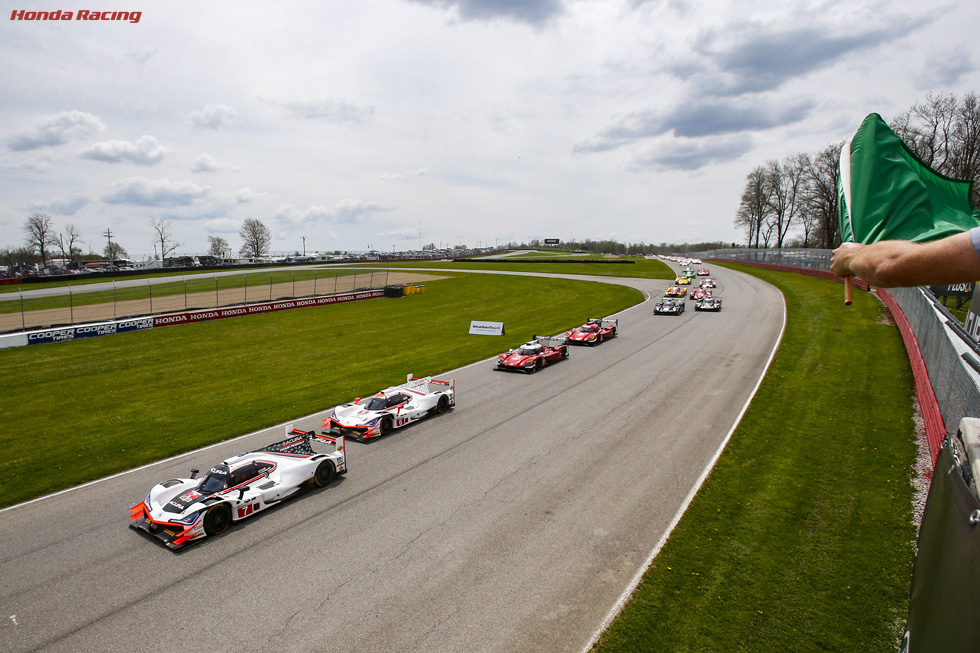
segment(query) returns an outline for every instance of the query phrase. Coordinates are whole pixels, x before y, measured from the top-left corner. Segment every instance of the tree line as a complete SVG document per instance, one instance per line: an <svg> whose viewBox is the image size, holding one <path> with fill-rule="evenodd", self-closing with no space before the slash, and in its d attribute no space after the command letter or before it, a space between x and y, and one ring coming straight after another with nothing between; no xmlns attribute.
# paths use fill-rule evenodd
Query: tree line
<svg viewBox="0 0 980 653"><path fill-rule="evenodd" d="M100 257L93 254L85 254L82 249L82 234L74 224L67 223L61 231L57 230L52 217L44 213L37 212L28 216L23 226L25 238L21 247L7 246L0 248L0 261L10 268L44 267L52 258L59 258L74 268L79 262ZM239 253L244 258L257 258L268 254L272 240L271 232L259 219L245 218L239 233L242 243ZM170 220L153 218L149 222L154 253L154 260L165 260L184 244L174 237ZM107 242L100 252L102 258L113 260L127 259L129 255L121 243L112 240L111 229L100 235L106 237ZM232 251L224 237L208 235L209 255L218 258L230 258Z"/></svg>
<svg viewBox="0 0 980 653"><path fill-rule="evenodd" d="M748 174L735 217L735 226L745 230L747 245L754 248L812 247L832 249L840 244L838 212L839 157L845 141L830 144L817 154L800 153L756 167ZM974 91L959 99L953 94L932 94L892 120L889 125L921 161L943 175L958 179L980 181L980 98ZM973 201L980 204L980 194L975 186Z"/></svg>

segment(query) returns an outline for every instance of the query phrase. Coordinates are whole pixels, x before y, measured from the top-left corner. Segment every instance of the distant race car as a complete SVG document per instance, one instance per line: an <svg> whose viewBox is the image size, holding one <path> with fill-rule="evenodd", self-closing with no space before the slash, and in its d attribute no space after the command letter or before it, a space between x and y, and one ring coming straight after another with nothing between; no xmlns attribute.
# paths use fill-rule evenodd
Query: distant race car
<svg viewBox="0 0 980 653"><path fill-rule="evenodd" d="M664 298L655 305L654 312L655 315L679 315L685 311L685 302L681 300L676 300L672 298Z"/></svg>
<svg viewBox="0 0 980 653"><path fill-rule="evenodd" d="M533 340L498 356L495 369L500 370L516 370L531 374L552 363L568 358L568 347L563 337L544 337L534 336Z"/></svg>
<svg viewBox="0 0 980 653"><path fill-rule="evenodd" d="M664 297L683 298L687 292L687 288L678 285L674 285L669 287L665 290Z"/></svg>
<svg viewBox="0 0 980 653"><path fill-rule="evenodd" d="M585 324L572 330L565 332L566 339L568 344L587 344L593 346L597 345L604 341L612 338L618 336L618 319L611 319L607 318L601 319L589 318Z"/></svg>
<svg viewBox="0 0 980 653"><path fill-rule="evenodd" d="M722 310L722 299L719 297L706 297L695 304L695 311L712 311L716 312Z"/></svg>
<svg viewBox="0 0 980 653"><path fill-rule="evenodd" d="M701 288L709 289L716 288L717 284L716 280L711 278L707 278L702 280L701 280L699 284Z"/></svg>
<svg viewBox="0 0 980 653"><path fill-rule="evenodd" d="M444 413L455 405L454 380L447 381L435 380L430 377L418 378L408 374L406 383L387 388L366 399L357 398L352 402L334 407L322 425L332 434L344 434L361 441L380 436L387 435L394 430L431 415Z"/></svg>
<svg viewBox="0 0 980 653"><path fill-rule="evenodd" d="M705 268L699 268L697 271L697 276L709 276L710 274L709 270Z"/></svg>
<svg viewBox="0 0 980 653"><path fill-rule="evenodd" d="M196 478L198 470L192 468L190 477L167 480L151 488L144 501L131 508L131 527L144 531L159 539L169 548L176 549L223 532L234 522L247 518L277 504L299 492L304 487L324 487L338 474L346 473L345 439L293 429L286 427L288 438L257 450L240 454L214 465L203 478ZM312 446L314 440L326 443L325 452L317 452Z"/></svg>
<svg viewBox="0 0 980 653"><path fill-rule="evenodd" d="M693 300L698 301L706 297L710 297L713 291L709 289L700 288L696 288L691 291L690 298Z"/></svg>
<svg viewBox="0 0 980 653"><path fill-rule="evenodd" d="M691 278L680 276L675 279L675 285L691 285Z"/></svg>

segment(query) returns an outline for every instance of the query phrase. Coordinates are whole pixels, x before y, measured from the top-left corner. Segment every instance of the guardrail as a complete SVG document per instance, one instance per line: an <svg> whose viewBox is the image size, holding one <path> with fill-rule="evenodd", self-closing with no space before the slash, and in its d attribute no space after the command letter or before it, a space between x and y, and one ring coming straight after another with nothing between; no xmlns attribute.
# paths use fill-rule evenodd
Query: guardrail
<svg viewBox="0 0 980 653"><path fill-rule="evenodd" d="M958 319L924 287L910 288L877 289L876 293L892 312L903 334L916 378L918 399L923 411L933 463L937 458L941 444L947 433L955 433L961 418L980 416L980 347L968 334ZM745 249L728 249L698 253L702 259L726 260L777 269L781 268L838 280L829 270L832 250L802 249L767 250ZM867 284L854 284L867 290Z"/></svg>

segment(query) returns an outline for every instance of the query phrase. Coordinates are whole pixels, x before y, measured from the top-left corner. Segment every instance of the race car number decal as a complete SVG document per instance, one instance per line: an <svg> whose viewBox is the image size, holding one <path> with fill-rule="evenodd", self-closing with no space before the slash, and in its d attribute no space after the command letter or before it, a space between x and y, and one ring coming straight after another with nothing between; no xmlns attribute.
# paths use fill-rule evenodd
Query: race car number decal
<svg viewBox="0 0 980 653"><path fill-rule="evenodd" d="M253 504L250 504L245 507L239 507L237 510L239 519L243 518L253 513L259 506L258 502Z"/></svg>

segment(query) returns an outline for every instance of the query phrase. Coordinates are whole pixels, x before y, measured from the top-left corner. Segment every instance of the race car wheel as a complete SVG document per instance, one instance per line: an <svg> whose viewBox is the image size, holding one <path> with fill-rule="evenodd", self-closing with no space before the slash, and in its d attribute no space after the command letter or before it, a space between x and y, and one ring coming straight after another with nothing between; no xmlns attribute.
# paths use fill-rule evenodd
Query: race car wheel
<svg viewBox="0 0 980 653"><path fill-rule="evenodd" d="M569 355L568 349L566 348L562 350L561 354L561 358L563 359L567 359Z"/></svg>
<svg viewBox="0 0 980 653"><path fill-rule="evenodd" d="M448 410L449 404L449 400L448 396L444 395L440 395L436 407L436 412L440 414L444 413Z"/></svg>
<svg viewBox="0 0 980 653"><path fill-rule="evenodd" d="M315 471L313 479L316 487L324 487L332 480L335 474L335 467L332 461L328 460L323 460L318 466Z"/></svg>
<svg viewBox="0 0 980 653"><path fill-rule="evenodd" d="M391 433L393 429L393 419L389 416L387 416L382 418L380 425L380 435L387 435Z"/></svg>
<svg viewBox="0 0 980 653"><path fill-rule="evenodd" d="M205 514L203 523L205 532L208 536L213 536L224 532L230 526L232 519L232 514L229 505L225 503L220 503L210 507Z"/></svg>
<svg viewBox="0 0 980 653"><path fill-rule="evenodd" d="M589 343L591 347L592 346L597 346L600 342L600 338L598 337L597 336L594 340Z"/></svg>

